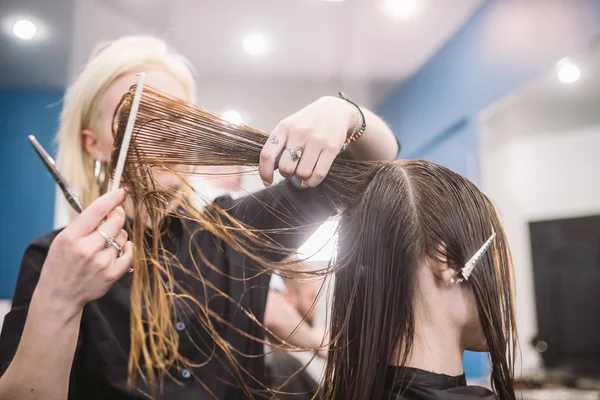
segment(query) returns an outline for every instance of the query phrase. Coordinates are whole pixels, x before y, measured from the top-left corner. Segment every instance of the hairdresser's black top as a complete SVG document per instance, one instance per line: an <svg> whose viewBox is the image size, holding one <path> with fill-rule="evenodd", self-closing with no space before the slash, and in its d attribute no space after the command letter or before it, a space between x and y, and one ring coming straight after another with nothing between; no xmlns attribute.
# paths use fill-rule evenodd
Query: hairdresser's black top
<svg viewBox="0 0 600 400"><path fill-rule="evenodd" d="M383 400L400 398L404 400L497 400L496 396L493 392L486 388L478 386L467 386L465 375L451 376L429 372L423 370L404 367L389 367L386 378L386 382Z"/></svg>
<svg viewBox="0 0 600 400"><path fill-rule="evenodd" d="M113 400L146 398L140 393L127 390L126 383L130 335L129 319L131 274L126 274L103 298L85 305L70 383L70 399L109 399ZM288 182L274 186L255 195L236 200L226 197L217 199L217 204L248 225L258 228L278 228L303 227L291 232L271 234L272 238L285 247L298 247L333 211L319 189L301 189ZM197 399L214 398L193 379L198 377L218 399L238 399L247 397L238 389L228 363L218 361L226 358L187 308L179 304L175 327L180 333L180 353L199 364L208 361L204 367L188 370L172 370L173 374L182 384L166 378L161 399ZM6 316L0 340L0 375L7 368L15 353L22 333L29 305L50 245L59 232L55 231L34 241L25 252L10 313ZM195 268L189 252L190 239L198 246L215 267L230 276L241 278L255 275L257 270L245 257L205 230L193 236L189 233L199 229L197 225L172 218L166 221L168 227L162 239L167 250L175 254L183 265L190 269ZM205 279L233 298L262 321L264 313L270 277L266 273L247 281L229 279L206 266L195 253L195 258ZM173 269L175 279L185 285L200 299L206 299L211 308L242 331L258 337L264 336L264 331L237 307L221 296L211 296L215 292L207 288L206 296L199 282L178 269ZM240 334L218 322L213 321L220 334L239 352L249 355L264 354L263 345ZM264 358L237 355L241 367L260 380L264 378ZM146 390L143 383L139 382L137 387ZM274 260L284 255L271 255Z"/></svg>

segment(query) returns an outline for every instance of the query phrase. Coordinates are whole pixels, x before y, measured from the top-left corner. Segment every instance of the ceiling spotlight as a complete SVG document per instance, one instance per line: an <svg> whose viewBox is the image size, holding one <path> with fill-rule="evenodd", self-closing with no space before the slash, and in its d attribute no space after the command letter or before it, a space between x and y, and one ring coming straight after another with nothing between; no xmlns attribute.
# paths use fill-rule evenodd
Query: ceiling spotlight
<svg viewBox="0 0 600 400"><path fill-rule="evenodd" d="M417 11L417 0L385 0L384 9L387 14L391 17L395 19L406 19L411 17L415 15Z"/></svg>
<svg viewBox="0 0 600 400"><path fill-rule="evenodd" d="M13 31L14 35L22 39L27 40L31 39L35 36L37 29L35 24L29 20L23 19L15 22L13 26Z"/></svg>
<svg viewBox="0 0 600 400"><path fill-rule="evenodd" d="M238 111L234 110L229 110L224 113L223 114L224 119L225 119L229 122L235 124L240 124L243 122L243 118L241 114Z"/></svg>
<svg viewBox="0 0 600 400"><path fill-rule="evenodd" d="M558 62L557 67L557 76L560 82L567 84L573 83L579 80L581 76L581 72L578 66L574 64L572 60L568 58L564 58Z"/></svg>
<svg viewBox="0 0 600 400"><path fill-rule="evenodd" d="M255 55L259 55L265 53L267 49L267 41L264 35L258 34L253 34L248 36L244 39L243 44L244 49L248 54Z"/></svg>

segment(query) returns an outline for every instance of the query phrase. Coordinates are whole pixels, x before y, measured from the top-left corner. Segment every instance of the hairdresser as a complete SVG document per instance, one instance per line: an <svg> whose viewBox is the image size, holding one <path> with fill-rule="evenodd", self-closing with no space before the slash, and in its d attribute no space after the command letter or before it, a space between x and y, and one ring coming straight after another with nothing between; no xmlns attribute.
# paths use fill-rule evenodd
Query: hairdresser
<svg viewBox="0 0 600 400"><path fill-rule="evenodd" d="M6 316L0 340L0 399L147 399L143 380L138 380L132 390L127 385L127 367L130 342L129 307L131 275L127 273L132 262L132 249L124 229L127 205L125 192L105 193L109 173L106 169L113 146L111 127L114 111L121 97L135 81L136 72L146 71L146 83L163 92L190 102L195 101L195 85L189 63L160 40L149 37L125 37L104 46L96 52L68 90L64 99L58 136L58 165L67 180L82 197L86 209L79 217L71 213L66 229L52 232L34 241L24 254L10 313ZM389 128L374 114L334 95L319 99L279 123L262 151L259 171L264 184L272 187L259 196L281 211L293 209L310 216L304 221L318 224L331 214L317 188L349 137L356 139L343 151L348 157L367 160L393 160L398 154L398 144ZM205 366L192 370L178 370L163 378L159 397L167 399L235 399L247 397L230 380L231 370L214 356L210 359L192 347L180 350L191 360L207 361ZM249 354L261 354L262 345L240 334L227 331L222 334L233 348ZM207 279L234 298L243 298L244 285L207 272ZM264 207L259 202L241 199L241 203L225 199L221 205L248 216L258 214ZM200 245L204 253L225 270L232 264L215 246L209 236L203 236ZM282 151L279 172L286 177L296 176L307 189L273 184L275 156ZM225 315L242 330L253 329L246 316L232 313L222 302L214 301L214 311ZM264 373L264 360L261 356L242 360L244 370L260 379ZM172 221L163 241L190 242L180 222ZM179 321L176 326L181 333L181 345L188 343L186 338L203 327L193 321ZM263 320L267 294L254 297L250 308L259 320ZM160 186L178 185L179 179L166 173L154 175ZM278 215L260 217L261 229L281 223ZM192 263L182 255L180 263ZM216 347L207 343L206 353ZM262 284L268 287L268 276ZM186 280L184 273L177 279Z"/></svg>

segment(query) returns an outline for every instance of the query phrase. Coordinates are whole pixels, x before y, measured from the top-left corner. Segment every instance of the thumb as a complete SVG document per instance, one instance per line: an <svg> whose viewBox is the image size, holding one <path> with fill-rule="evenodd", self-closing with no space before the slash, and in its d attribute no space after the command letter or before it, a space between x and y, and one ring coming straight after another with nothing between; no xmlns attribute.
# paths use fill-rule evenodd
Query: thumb
<svg viewBox="0 0 600 400"><path fill-rule="evenodd" d="M122 203L125 199L126 195L124 189L119 189L118 191L108 192L97 199L76 218L76 219L66 228L72 230L76 237L81 237L85 236L97 228L107 215Z"/></svg>

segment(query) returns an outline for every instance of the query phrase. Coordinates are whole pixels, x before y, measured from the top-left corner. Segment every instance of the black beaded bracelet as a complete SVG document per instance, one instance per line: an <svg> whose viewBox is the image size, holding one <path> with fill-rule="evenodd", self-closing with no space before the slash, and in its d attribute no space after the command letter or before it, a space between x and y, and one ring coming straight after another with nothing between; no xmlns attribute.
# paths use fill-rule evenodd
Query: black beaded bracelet
<svg viewBox="0 0 600 400"><path fill-rule="evenodd" d="M355 103L347 98L345 96L343 92L339 92L338 97L346 101L357 109L361 119L361 121L357 121L357 125L353 132L346 140L342 148L342 151L345 150L349 143L353 142L357 140L362 136L366 129L366 120L363 112L359 106Z"/></svg>

